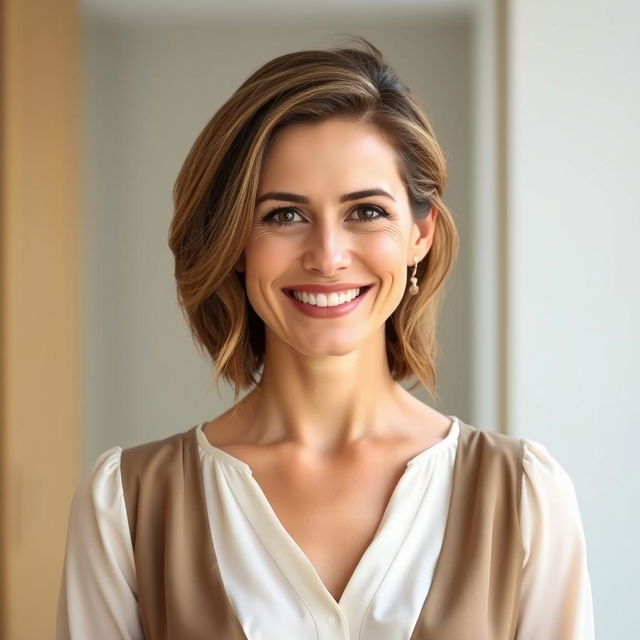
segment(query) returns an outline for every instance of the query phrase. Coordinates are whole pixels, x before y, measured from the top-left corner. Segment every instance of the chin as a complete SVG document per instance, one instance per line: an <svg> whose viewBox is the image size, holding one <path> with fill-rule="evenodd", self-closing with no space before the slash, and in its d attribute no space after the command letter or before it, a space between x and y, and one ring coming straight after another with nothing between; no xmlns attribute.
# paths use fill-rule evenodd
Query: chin
<svg viewBox="0 0 640 640"><path fill-rule="evenodd" d="M361 343L353 338L349 339L345 337L344 339L328 339L325 337L320 337L316 340L297 341L293 346L302 353L310 357L335 356L341 356L349 354L358 349Z"/></svg>

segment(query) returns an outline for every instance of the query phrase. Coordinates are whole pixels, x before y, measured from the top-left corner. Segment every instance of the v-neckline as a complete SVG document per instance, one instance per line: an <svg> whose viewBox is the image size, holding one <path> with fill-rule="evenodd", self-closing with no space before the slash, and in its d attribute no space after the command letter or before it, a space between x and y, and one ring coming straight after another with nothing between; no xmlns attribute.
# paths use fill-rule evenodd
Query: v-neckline
<svg viewBox="0 0 640 640"><path fill-rule="evenodd" d="M446 416L453 420L447 435L438 442L426 448L407 461L405 469L396 484L386 505L376 532L359 559L337 601L322 580L310 559L282 523L258 482L254 477L250 465L210 443L202 429L206 421L196 425L196 434L197 444L213 458L242 472L248 476L248 483L232 483L232 490L246 516L259 537L268 548L274 560L304 602L330 602L338 614L342 613L344 604L349 601L349 597L354 584L381 543L385 525L389 525L388 518L389 514L409 476L411 468L418 463L430 458L459 438L462 422L455 416ZM446 524L448 522L451 511L450 503L447 510ZM276 540L283 540L286 547L277 542L273 544L275 531ZM457 447L454 456L454 469L457 456ZM408 512L413 512L418 505L414 505ZM213 550L213 538L211 544Z"/></svg>
<svg viewBox="0 0 640 640"><path fill-rule="evenodd" d="M223 462L244 470L251 475L254 475L249 464L211 443L203 430L203 426L208 422L204 421L197 424L193 430L195 431L197 445L215 458ZM406 467L413 465L425 458L433 455L433 452L447 446L447 444L459 434L460 421L458 417L453 415L446 415L452 422L446 435L442 439L419 452L406 462Z"/></svg>

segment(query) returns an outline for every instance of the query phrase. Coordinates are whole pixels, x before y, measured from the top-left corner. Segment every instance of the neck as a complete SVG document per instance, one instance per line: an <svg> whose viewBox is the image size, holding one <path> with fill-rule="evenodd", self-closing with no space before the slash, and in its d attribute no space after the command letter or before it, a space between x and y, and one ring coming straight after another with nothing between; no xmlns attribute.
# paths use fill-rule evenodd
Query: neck
<svg viewBox="0 0 640 640"><path fill-rule="evenodd" d="M252 415L252 439L266 443L289 441L320 450L333 450L358 439L386 435L394 429L402 429L402 417L419 402L391 377L387 362L383 329L367 343L345 355L308 357L267 332L264 370L260 383L242 402Z"/></svg>

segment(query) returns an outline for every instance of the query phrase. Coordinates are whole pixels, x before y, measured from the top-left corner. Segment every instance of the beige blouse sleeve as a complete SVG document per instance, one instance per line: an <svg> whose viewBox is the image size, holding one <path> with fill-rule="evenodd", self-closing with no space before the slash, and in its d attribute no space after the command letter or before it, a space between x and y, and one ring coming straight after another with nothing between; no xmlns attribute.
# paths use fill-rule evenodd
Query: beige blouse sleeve
<svg viewBox="0 0 640 640"><path fill-rule="evenodd" d="M59 599L56 634L56 640L141 640L143 636L137 610L135 570L130 536L124 502L120 470L121 448L116 446L100 455L91 472L76 490L70 510L64 566Z"/></svg>
<svg viewBox="0 0 640 640"><path fill-rule="evenodd" d="M524 569L517 640L593 640L594 626L591 588L588 570L584 532L574 486L567 473L542 444L524 439L524 464L521 506L521 519L524 553Z"/></svg>

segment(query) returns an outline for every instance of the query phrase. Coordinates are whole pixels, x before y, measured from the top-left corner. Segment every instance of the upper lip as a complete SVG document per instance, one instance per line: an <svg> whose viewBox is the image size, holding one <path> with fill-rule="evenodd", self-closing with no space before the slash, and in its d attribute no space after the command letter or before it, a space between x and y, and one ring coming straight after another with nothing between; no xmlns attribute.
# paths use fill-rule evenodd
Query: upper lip
<svg viewBox="0 0 640 640"><path fill-rule="evenodd" d="M368 284L361 284L344 282L346 283L326 284L306 284L294 285L284 288L287 290L296 290L310 292L319 292L328 293L353 289L363 288L371 285Z"/></svg>

